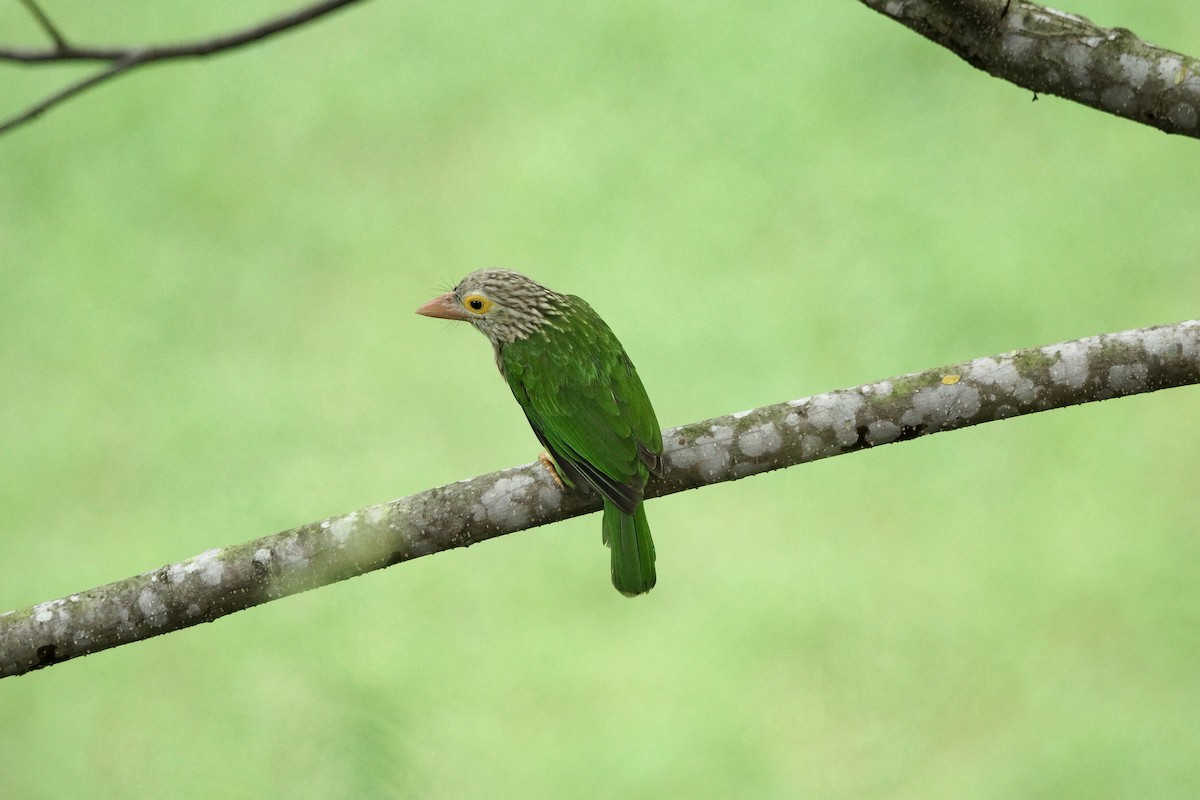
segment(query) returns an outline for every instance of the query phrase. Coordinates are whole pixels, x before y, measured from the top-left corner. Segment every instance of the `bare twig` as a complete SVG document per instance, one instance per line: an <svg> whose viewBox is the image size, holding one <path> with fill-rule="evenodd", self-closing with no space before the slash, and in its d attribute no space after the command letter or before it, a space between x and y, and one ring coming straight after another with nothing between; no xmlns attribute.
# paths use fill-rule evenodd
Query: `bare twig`
<svg viewBox="0 0 1200 800"><path fill-rule="evenodd" d="M55 43L56 47L59 51L66 50L68 47L65 38L34 0L19 0L25 7L47 34L50 39Z"/></svg>
<svg viewBox="0 0 1200 800"><path fill-rule="evenodd" d="M1173 133L1200 138L1200 59L1161 48L1138 38L1126 28L1103 28L1085 18L1021 0L860 0L860 2L954 52L973 66L1038 94L1051 94Z"/></svg>
<svg viewBox="0 0 1200 800"><path fill-rule="evenodd" d="M423 556L598 510L598 498L577 491L564 494L537 462L427 491L234 546L219 549L130 578L0 616L0 677L17 675L69 659L209 621L278 598ZM1200 382L1200 320L1016 351L687 425L664 432L666 475L647 486L648 496L656 497L859 450L1025 414ZM597 558L597 580L607 582L606 570Z"/></svg>
<svg viewBox="0 0 1200 800"><path fill-rule="evenodd" d="M172 45L103 47L74 45L69 42L33 0L20 0L54 42L54 47L45 49L0 47L0 60L29 64L81 61L109 62L108 66L48 97L20 113L0 122L0 135L32 120L49 109L115 76L129 72L134 68L161 61L206 57L250 44L302 25L363 0L324 0L242 30L206 39Z"/></svg>
<svg viewBox="0 0 1200 800"><path fill-rule="evenodd" d="M84 91L121 74L140 63L135 58L118 60L108 67L68 86L0 124L0 136L5 133L35 118L48 109Z"/></svg>

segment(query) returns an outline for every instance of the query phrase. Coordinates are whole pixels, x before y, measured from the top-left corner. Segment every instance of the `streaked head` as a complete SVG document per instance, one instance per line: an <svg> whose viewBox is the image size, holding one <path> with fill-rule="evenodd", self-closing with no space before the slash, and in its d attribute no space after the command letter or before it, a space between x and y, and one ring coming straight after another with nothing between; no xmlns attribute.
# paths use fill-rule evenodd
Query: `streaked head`
<svg viewBox="0 0 1200 800"><path fill-rule="evenodd" d="M417 309L416 313L431 317L469 322L488 337L493 343L505 343L524 338L538 329L545 321L548 315L556 313L557 304L563 296L514 271L499 269L484 269L469 273L452 291L434 298Z"/></svg>

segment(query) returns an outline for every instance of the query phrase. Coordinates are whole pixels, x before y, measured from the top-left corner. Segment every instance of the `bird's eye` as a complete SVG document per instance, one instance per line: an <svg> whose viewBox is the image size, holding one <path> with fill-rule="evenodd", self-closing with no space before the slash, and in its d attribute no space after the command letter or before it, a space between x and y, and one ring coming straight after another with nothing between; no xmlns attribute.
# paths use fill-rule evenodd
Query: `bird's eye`
<svg viewBox="0 0 1200 800"><path fill-rule="evenodd" d="M487 312L492 304L490 300L478 294L472 294L465 297L462 304L471 312L477 314L483 314Z"/></svg>

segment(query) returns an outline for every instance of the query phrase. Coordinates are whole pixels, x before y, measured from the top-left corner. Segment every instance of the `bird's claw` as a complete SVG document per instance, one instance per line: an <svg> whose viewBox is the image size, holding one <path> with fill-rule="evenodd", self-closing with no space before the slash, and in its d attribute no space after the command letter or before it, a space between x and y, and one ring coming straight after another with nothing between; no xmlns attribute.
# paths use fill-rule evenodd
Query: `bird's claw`
<svg viewBox="0 0 1200 800"><path fill-rule="evenodd" d="M565 483L559 473L553 460L546 451L542 451L538 457L539 462L544 466L561 491L566 491Z"/></svg>

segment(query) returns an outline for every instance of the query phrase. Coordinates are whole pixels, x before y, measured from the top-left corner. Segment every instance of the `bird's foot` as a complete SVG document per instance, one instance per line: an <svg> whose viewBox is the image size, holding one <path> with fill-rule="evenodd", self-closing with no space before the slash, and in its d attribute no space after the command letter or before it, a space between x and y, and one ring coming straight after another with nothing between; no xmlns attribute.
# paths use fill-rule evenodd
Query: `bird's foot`
<svg viewBox="0 0 1200 800"><path fill-rule="evenodd" d="M539 462L544 466L561 491L566 491L566 486L562 478L559 473L555 463L547 451L542 451L538 457Z"/></svg>

